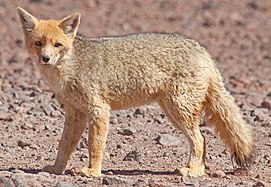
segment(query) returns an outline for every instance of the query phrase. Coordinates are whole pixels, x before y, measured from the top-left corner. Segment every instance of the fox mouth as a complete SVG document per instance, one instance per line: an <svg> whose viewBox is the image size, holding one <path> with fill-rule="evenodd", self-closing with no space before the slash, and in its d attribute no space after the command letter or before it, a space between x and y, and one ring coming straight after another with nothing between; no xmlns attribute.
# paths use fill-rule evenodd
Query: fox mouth
<svg viewBox="0 0 271 187"><path fill-rule="evenodd" d="M52 64L44 63L40 63L41 66L45 68L49 68L53 66Z"/></svg>

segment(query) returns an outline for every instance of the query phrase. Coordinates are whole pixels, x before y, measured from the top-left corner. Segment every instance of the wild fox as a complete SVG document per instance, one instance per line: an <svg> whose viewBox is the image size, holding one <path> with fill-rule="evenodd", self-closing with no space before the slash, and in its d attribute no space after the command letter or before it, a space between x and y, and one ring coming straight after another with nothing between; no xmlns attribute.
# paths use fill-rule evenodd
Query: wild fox
<svg viewBox="0 0 271 187"><path fill-rule="evenodd" d="M50 87L54 92L59 102L63 107L66 114L64 129L59 145L59 150L54 165L44 167L43 171L60 175L65 169L69 158L87 125L89 129L88 145L89 151L89 166L80 170L85 176L100 176L103 155L106 145L108 130L110 110L118 110L153 102L157 102L161 107L174 126L185 134L190 144L190 156L187 166L179 170L183 176L200 176L205 174L205 143L199 128L201 114L204 114L205 120L214 127L217 133L229 149L231 153L233 161L242 167L247 165L252 152L252 137L251 132L242 117L240 111L233 98L225 88L221 75L215 66L213 61L207 51L198 42L176 34L157 34L153 33L137 34L115 37L87 38L76 36L80 20L80 13L75 13L61 20L39 20L21 8L17 9L24 33L26 46L31 54L37 55L38 59L37 66Z"/></svg>

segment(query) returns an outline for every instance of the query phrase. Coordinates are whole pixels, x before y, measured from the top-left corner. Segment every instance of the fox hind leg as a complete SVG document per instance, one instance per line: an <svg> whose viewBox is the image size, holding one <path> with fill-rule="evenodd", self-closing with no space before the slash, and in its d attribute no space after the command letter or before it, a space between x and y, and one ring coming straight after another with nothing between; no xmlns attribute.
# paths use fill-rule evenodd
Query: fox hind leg
<svg viewBox="0 0 271 187"><path fill-rule="evenodd" d="M180 173L184 176L191 176L195 177L197 176L201 176L205 174L205 164L204 160L205 154L205 144L204 137L201 135L199 127L200 121L200 114L202 110L200 104L195 107L194 103L189 103L186 99L179 96L173 96L169 95L165 100L163 100L159 103L161 107L175 127L183 132L187 138L189 142L190 146L190 154L188 163L186 167L181 168Z"/></svg>

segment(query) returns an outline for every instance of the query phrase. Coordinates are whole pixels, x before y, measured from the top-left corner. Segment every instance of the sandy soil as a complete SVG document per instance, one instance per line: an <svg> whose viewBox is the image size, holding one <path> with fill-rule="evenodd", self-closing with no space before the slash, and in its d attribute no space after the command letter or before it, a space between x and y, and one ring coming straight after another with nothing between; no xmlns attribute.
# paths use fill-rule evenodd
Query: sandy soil
<svg viewBox="0 0 271 187"><path fill-rule="evenodd" d="M141 1L137 0L123 1L111 0L100 1L94 0L82 1L19 0L15 1L0 0L0 126L0 186L107 186L225 186L229 187L244 186L271 186L271 61L271 0L223 0L219 1L211 0L197 0L193 1L181 0L151 0ZM64 175L52 175L39 171L43 166L53 163L56 156L58 144L63 127L64 115L52 93L44 83L38 72L34 62L29 59L23 43L23 38L16 11L16 6L21 6L40 18L60 18L78 11L82 13L82 21L78 32L86 36L117 35L139 32L177 32L188 36L197 40L205 46L212 55L225 80L226 86L234 96L243 113L245 119L253 130L255 142L255 153L253 165L249 171L234 170L228 153L220 139L214 134L213 130L203 125L201 129L207 141L207 175L199 178L189 178L180 176L176 170L186 164L188 157L188 143L181 132L175 130L157 105L144 106L134 109L112 112L110 123L110 132L103 167L103 178L90 178L70 175L70 170L75 167L79 168L88 165L87 140L87 132L83 135L82 139L71 159ZM178 145L174 144L175 140L171 140L168 145L162 145L157 141L161 135L172 136L178 139Z"/></svg>

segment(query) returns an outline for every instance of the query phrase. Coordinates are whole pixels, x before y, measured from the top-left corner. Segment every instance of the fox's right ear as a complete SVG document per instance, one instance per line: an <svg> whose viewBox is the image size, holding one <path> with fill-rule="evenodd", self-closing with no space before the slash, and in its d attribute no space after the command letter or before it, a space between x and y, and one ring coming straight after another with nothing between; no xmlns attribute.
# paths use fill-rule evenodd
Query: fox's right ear
<svg viewBox="0 0 271 187"><path fill-rule="evenodd" d="M36 25L38 21L38 19L37 19L29 13L23 9L19 7L17 9L20 21L23 29L26 33L31 32L32 32Z"/></svg>

